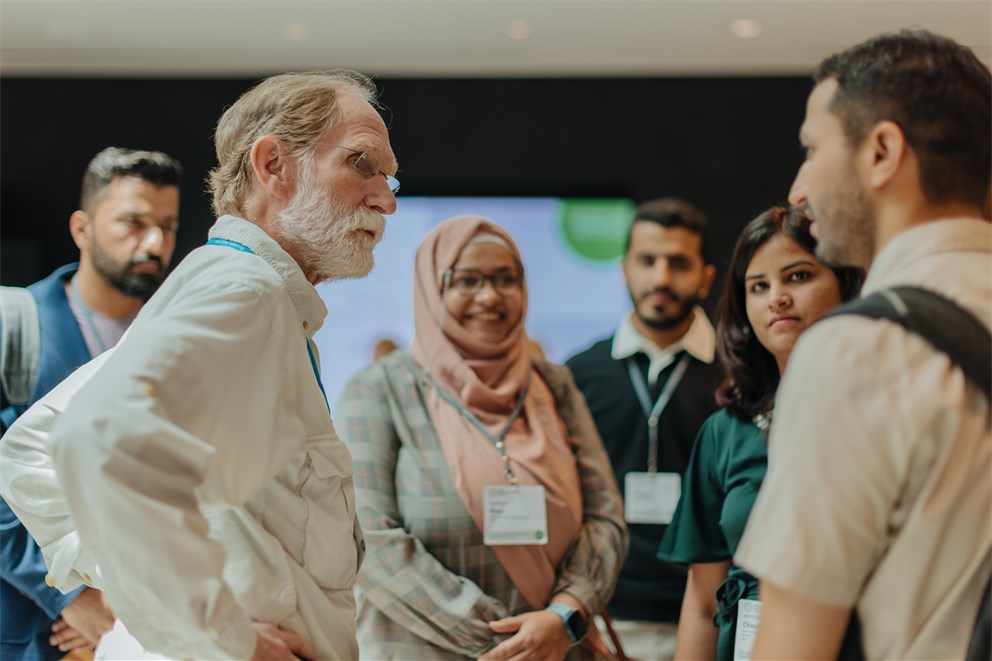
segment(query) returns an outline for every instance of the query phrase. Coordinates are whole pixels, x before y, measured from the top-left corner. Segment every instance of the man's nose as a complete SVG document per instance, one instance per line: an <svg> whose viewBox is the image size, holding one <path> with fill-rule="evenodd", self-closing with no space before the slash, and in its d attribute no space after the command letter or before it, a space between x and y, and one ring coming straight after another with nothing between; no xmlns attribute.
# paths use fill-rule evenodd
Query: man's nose
<svg viewBox="0 0 992 661"><path fill-rule="evenodd" d="M791 205L800 208L805 208L808 201L808 187L806 181L807 176L806 172L807 164L805 161L800 167L793 182L788 195L788 200Z"/></svg>
<svg viewBox="0 0 992 661"><path fill-rule="evenodd" d="M165 233L163 229L159 227L152 227L146 231L142 239L140 247L143 251L150 254L159 255L163 252L165 243Z"/></svg>
<svg viewBox="0 0 992 661"><path fill-rule="evenodd" d="M666 259L658 259L654 266L654 271L653 275L654 279L654 284L658 286L670 285L672 273L670 265Z"/></svg>
<svg viewBox="0 0 992 661"><path fill-rule="evenodd" d="M376 175L372 180L373 190L366 196L365 203L367 208L383 215L391 215L396 211L397 205L396 196L390 188L385 176Z"/></svg>

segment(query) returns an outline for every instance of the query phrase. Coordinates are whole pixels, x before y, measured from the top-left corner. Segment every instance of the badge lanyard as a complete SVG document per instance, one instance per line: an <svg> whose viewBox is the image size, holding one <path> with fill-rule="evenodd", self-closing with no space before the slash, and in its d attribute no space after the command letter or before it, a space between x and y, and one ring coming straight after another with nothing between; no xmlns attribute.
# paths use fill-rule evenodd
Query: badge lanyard
<svg viewBox="0 0 992 661"><path fill-rule="evenodd" d="M474 426L492 443L499 453L504 465L503 471L505 479L510 486L517 486L517 480L512 471L504 444L504 439L513 424L521 412L530 386L530 377L521 392L515 408L510 415L506 424L498 436L494 437L480 420L470 411L466 409L455 399L440 387L434 379L428 375L433 386L442 399L453 407Z"/></svg>
<svg viewBox="0 0 992 661"><path fill-rule="evenodd" d="M79 290L76 275L71 280L70 287L71 293L75 302L89 329L98 348L97 356L107 351L107 347L103 340L94 323L90 309L83 299Z"/></svg>
<svg viewBox="0 0 992 661"><path fill-rule="evenodd" d="M647 384L636 362L632 357L627 360L629 376L639 402L648 422L649 451L648 458L648 473L656 473L658 466L658 427L661 415L667 406L684 375L688 367L690 359L689 353L685 353L668 379L657 400L652 407L650 402Z"/></svg>
<svg viewBox="0 0 992 661"><path fill-rule="evenodd" d="M329 405L324 387L322 382L314 353L311 346L309 337L305 337L306 345L313 372L325 402L328 412L330 412ZM214 237L209 240L206 245L210 245L226 247L251 254L255 254L250 248L238 242L227 239Z"/></svg>

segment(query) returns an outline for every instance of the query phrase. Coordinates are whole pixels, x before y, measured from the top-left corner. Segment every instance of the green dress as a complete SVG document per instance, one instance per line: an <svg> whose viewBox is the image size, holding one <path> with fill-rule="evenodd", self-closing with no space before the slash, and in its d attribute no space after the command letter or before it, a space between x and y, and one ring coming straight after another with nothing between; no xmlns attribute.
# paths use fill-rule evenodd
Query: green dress
<svg viewBox="0 0 992 661"><path fill-rule="evenodd" d="M712 414L700 429L683 482L681 497L672 521L663 538L658 553L659 559L678 564L712 563L732 560L767 469L767 445L763 434L752 422L739 419L724 409ZM758 580L732 564L727 578L717 592L719 608L714 622L719 628L717 655L718 661L733 661L737 606L739 599L757 599Z"/></svg>

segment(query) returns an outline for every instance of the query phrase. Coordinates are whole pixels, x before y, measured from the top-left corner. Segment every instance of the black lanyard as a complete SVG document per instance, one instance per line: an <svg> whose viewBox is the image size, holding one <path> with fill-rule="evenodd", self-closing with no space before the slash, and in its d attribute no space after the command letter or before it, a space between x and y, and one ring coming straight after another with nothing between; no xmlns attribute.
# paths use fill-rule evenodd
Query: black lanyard
<svg viewBox="0 0 992 661"><path fill-rule="evenodd" d="M648 422L649 449L648 460L648 473L656 473L658 465L658 427L661 415L667 406L684 375L691 359L689 354L685 353L669 377L653 406L650 401L647 384L633 356L627 359L628 371L635 393Z"/></svg>

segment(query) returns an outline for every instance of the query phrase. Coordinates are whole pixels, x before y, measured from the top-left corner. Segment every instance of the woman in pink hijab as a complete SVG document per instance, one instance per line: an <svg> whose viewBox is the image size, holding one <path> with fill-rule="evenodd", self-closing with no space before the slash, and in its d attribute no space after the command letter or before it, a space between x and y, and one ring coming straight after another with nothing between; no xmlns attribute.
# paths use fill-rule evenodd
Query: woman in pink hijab
<svg viewBox="0 0 992 661"><path fill-rule="evenodd" d="M358 510L368 547L356 588L361 656L368 659L590 659L606 651L591 621L611 595L628 546L621 501L607 457L583 399L566 368L533 357L524 326L528 299L522 263L516 244L503 228L481 217L457 217L438 225L422 242L416 254L414 296L415 335L410 352L396 351L352 377L335 412L336 425L354 457Z"/></svg>

